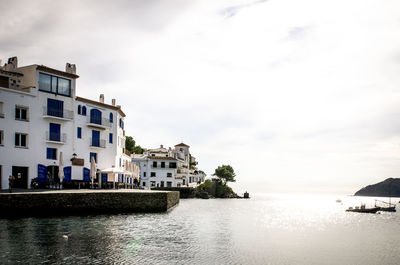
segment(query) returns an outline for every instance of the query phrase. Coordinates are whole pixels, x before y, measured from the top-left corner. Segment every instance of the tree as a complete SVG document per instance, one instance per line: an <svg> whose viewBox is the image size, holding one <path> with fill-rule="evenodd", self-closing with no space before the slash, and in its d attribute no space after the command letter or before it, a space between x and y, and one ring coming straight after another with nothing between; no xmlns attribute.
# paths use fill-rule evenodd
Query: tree
<svg viewBox="0 0 400 265"><path fill-rule="evenodd" d="M234 172L233 168L229 165L221 165L223 166L219 166L216 170L215 168L215 174L214 172L213 176L216 176L226 185L227 182L233 182L237 181L235 179L236 175Z"/></svg>
<svg viewBox="0 0 400 265"><path fill-rule="evenodd" d="M144 150L140 145L137 145L136 147L136 143L134 139L130 136L126 136L125 147L130 153L141 154L143 154Z"/></svg>

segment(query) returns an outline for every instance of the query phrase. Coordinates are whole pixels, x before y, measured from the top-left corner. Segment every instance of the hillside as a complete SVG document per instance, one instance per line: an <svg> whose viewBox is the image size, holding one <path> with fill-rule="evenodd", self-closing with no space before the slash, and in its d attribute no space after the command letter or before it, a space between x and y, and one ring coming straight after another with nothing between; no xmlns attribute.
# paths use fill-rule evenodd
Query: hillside
<svg viewBox="0 0 400 265"><path fill-rule="evenodd" d="M400 178L389 178L381 182L371 185L365 187L361 189L354 194L356 196L370 196L391 197L400 197Z"/></svg>

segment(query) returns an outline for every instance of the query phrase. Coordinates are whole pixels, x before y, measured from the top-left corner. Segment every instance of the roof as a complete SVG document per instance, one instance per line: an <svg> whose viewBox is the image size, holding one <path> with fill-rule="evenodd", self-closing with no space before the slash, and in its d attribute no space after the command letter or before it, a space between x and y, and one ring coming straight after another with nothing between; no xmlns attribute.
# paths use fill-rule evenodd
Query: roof
<svg viewBox="0 0 400 265"><path fill-rule="evenodd" d="M17 70L20 69L26 68L34 66L36 67L36 70L39 70L50 73L62 76L75 79L80 77L78 75L59 70L42 65L33 64L35 65L31 65L19 67L18 66Z"/></svg>
<svg viewBox="0 0 400 265"><path fill-rule="evenodd" d="M148 152L159 153L168 153L168 150L164 148L157 148L155 149L149 149Z"/></svg>
<svg viewBox="0 0 400 265"><path fill-rule="evenodd" d="M2 73L8 75L16 75L23 76L23 74L18 72L13 71L9 71L1 69L0 68L0 73Z"/></svg>
<svg viewBox="0 0 400 265"><path fill-rule="evenodd" d="M181 143L174 146L180 146L191 147L183 143Z"/></svg>
<svg viewBox="0 0 400 265"><path fill-rule="evenodd" d="M124 117L126 116L124 112L122 111L120 106L114 106L109 104L103 103L93 100L85 98L83 98L78 96L77 95L76 100L92 104L104 107L111 109L116 110L120 113L120 115Z"/></svg>
<svg viewBox="0 0 400 265"><path fill-rule="evenodd" d="M168 157L152 156L147 156L147 158L157 160L172 160L176 161L178 160L172 157Z"/></svg>

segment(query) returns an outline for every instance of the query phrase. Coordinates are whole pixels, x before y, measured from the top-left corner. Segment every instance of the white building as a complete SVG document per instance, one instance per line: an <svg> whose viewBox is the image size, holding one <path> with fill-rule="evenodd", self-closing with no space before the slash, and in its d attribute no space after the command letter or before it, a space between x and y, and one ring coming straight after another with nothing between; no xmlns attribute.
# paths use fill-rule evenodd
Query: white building
<svg viewBox="0 0 400 265"><path fill-rule="evenodd" d="M89 175L91 156L95 159L98 171L97 177L99 181L113 181L113 175L101 174L101 170L108 168L119 168L118 180L122 182L127 181L132 182L132 166L127 166L131 161L130 155L125 149L124 113L113 99L111 104L105 104L103 95L96 101L76 96L76 81L78 77L75 65L67 64L65 72L40 65L34 65L18 67L17 57L9 58L7 65L0 67L0 189L8 189L8 178L11 174L15 178L13 186L19 188L29 188L33 178L38 178L39 183L47 182L49 176L57 182L60 163L60 154L62 153L63 180L66 185L73 183L87 183L91 180Z"/></svg>
<svg viewBox="0 0 400 265"><path fill-rule="evenodd" d="M195 186L204 181L205 176L204 172L198 171L195 166L194 159L190 154L189 150L189 146L183 143L181 143L177 145L176 144L174 149L170 148L164 148L162 144L160 148L150 149L142 154L133 154L132 162L138 164L140 168L140 184L144 187L152 188L155 187L172 187Z"/></svg>

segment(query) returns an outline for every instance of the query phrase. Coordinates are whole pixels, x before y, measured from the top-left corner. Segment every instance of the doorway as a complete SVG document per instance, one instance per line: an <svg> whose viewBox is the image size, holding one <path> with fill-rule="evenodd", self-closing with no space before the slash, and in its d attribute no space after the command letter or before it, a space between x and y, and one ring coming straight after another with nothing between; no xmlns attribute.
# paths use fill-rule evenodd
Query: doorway
<svg viewBox="0 0 400 265"><path fill-rule="evenodd" d="M12 186L14 188L18 188L27 189L28 187L28 167L24 167L12 166L12 175L14 178Z"/></svg>
<svg viewBox="0 0 400 265"><path fill-rule="evenodd" d="M58 175L59 167L55 165L51 165L47 167L47 173L49 185L54 187L54 186L59 184L60 182Z"/></svg>

